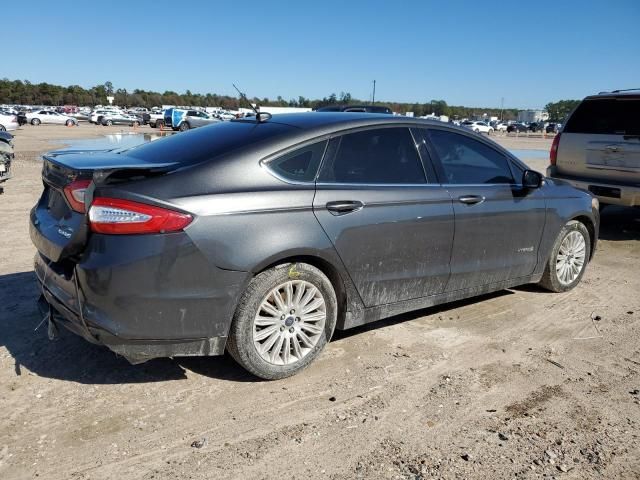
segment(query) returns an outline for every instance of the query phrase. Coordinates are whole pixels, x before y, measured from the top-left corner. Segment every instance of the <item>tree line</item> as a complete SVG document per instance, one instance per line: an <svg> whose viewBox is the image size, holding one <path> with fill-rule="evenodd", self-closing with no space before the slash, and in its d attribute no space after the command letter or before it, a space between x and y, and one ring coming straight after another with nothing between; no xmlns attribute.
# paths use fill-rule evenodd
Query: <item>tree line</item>
<svg viewBox="0 0 640 480"><path fill-rule="evenodd" d="M0 104L43 105L57 106L64 105L93 106L107 103L107 96L114 96L114 104L129 107L151 107L163 105L176 105L208 107L219 107L225 109L236 110L243 105L238 98L214 93L200 94L186 90L183 94L172 91L157 92L139 89L129 90L122 88L115 88L110 81L88 88L77 85L63 86L46 83L32 83L27 80L10 80L6 78L0 80ZM510 108L506 109L483 107L470 107L449 105L443 100L432 100L423 103L376 102L376 105L387 106L393 111L399 113L413 112L415 116L434 115L445 115L451 118L467 118L478 115L496 116L505 120L516 120L518 109ZM261 106L302 107L313 108L341 104L367 104L371 102L353 98L347 91L317 99L312 99L301 96L289 99L279 96L275 99L252 97L251 101ZM577 104L577 100L564 100L559 102L547 104L547 109L552 118L559 121Z"/></svg>

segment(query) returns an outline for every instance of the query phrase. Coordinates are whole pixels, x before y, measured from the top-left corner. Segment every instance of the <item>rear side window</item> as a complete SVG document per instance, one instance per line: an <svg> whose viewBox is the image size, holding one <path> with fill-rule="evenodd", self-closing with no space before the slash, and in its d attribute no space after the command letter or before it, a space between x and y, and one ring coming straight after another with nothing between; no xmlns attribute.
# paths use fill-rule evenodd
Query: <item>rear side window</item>
<svg viewBox="0 0 640 480"><path fill-rule="evenodd" d="M315 176L326 147L327 141L322 141L296 150L288 153L268 163L269 168L280 176L288 180L303 182L312 182L315 178Z"/></svg>
<svg viewBox="0 0 640 480"><path fill-rule="evenodd" d="M328 153L318 181L353 184L411 184L426 183L424 171L409 129L405 128L380 128L344 135L333 140L330 148L332 155Z"/></svg>
<svg viewBox="0 0 640 480"><path fill-rule="evenodd" d="M483 184L514 183L508 160L506 156L481 142L462 134L441 130L429 130L429 136L432 144L439 158L446 180L442 183L457 184Z"/></svg>
<svg viewBox="0 0 640 480"><path fill-rule="evenodd" d="M604 134L617 135L640 135L640 102L640 98L603 98L586 100L581 103L570 117L564 129L566 133Z"/></svg>

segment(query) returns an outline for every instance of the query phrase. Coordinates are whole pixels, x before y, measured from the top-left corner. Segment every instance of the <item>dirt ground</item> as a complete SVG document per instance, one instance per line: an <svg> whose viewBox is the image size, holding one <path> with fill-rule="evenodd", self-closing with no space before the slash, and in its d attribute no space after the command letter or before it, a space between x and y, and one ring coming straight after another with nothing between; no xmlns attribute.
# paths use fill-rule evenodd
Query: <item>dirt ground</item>
<svg viewBox="0 0 640 480"><path fill-rule="evenodd" d="M28 212L41 192L39 154L55 146L50 140L93 136L129 128L82 126L76 128L26 126L16 132L15 177L5 185L6 193L0 197L2 243L0 250L0 479L133 479L328 478L332 479L509 478L640 478L640 210L611 208L603 212L599 249L580 286L566 294L553 294L528 286L401 316L350 331L337 333L320 358L299 376L277 382L259 382L226 357L157 360L133 367L107 350L64 332L56 342L49 342L35 304L38 294L33 278L32 261L35 250L28 237ZM495 138L509 148L548 150L550 139ZM538 160L535 168L543 169L545 162Z"/></svg>

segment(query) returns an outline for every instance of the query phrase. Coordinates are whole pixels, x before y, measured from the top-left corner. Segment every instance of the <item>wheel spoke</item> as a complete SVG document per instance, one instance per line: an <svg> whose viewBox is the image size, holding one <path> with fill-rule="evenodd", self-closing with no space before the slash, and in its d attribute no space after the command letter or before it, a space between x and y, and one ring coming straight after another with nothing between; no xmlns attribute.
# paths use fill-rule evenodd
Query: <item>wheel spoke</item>
<svg viewBox="0 0 640 480"><path fill-rule="evenodd" d="M272 333L272 334L262 345L261 352L262 354L266 355L275 343L280 337L280 332L277 330Z"/></svg>
<svg viewBox="0 0 640 480"><path fill-rule="evenodd" d="M317 291L317 290L314 286L310 286L310 288L309 288L300 302L300 307L303 308L312 300L315 295Z"/></svg>
<svg viewBox="0 0 640 480"><path fill-rule="evenodd" d="M304 314L301 318L303 322L314 322L318 321L323 320L326 318L326 313L322 311L317 311L317 312L306 314Z"/></svg>
<svg viewBox="0 0 640 480"><path fill-rule="evenodd" d="M272 317L257 316L255 321L255 325L260 326L269 326L274 325L280 320Z"/></svg>
<svg viewBox="0 0 640 480"><path fill-rule="evenodd" d="M294 353L297 359L301 359L304 355L297 335L294 335L291 340L293 345Z"/></svg>
<svg viewBox="0 0 640 480"><path fill-rule="evenodd" d="M286 310L286 306L278 287L278 289L273 289L273 297L277 307L280 311L281 312L285 312Z"/></svg>
<svg viewBox="0 0 640 480"><path fill-rule="evenodd" d="M287 282L285 286L285 300L287 305L290 306L293 304L293 286L292 282Z"/></svg>
<svg viewBox="0 0 640 480"><path fill-rule="evenodd" d="M296 282L296 287L295 296L293 302L294 305L299 306L304 292L305 290L304 284L301 282Z"/></svg>
<svg viewBox="0 0 640 480"><path fill-rule="evenodd" d="M283 343L284 339L282 335L279 335L276 342L274 346L271 350L270 359L272 363L276 363L276 359L279 359L282 348Z"/></svg>
<svg viewBox="0 0 640 480"><path fill-rule="evenodd" d="M277 325L272 325L272 326L265 328L254 334L254 341L260 342L268 337L274 332L278 331L280 327Z"/></svg>
<svg viewBox="0 0 640 480"><path fill-rule="evenodd" d="M303 314L314 311L322 305L324 304L324 299L322 298L316 298L311 302L304 306L302 310Z"/></svg>
<svg viewBox="0 0 640 480"><path fill-rule="evenodd" d="M261 306L261 310L263 310L268 313L274 317L278 317L277 318L281 316L281 313L272 305L267 301L265 301Z"/></svg>
<svg viewBox="0 0 640 480"><path fill-rule="evenodd" d="M310 341L312 340L302 331L300 329L297 333L297 336L301 339L303 344L308 347L311 348L314 346L314 342Z"/></svg>
<svg viewBox="0 0 640 480"><path fill-rule="evenodd" d="M314 335L320 334L322 332L322 328L314 324L304 322L300 324L300 328Z"/></svg>
<svg viewBox="0 0 640 480"><path fill-rule="evenodd" d="M284 341L282 353L282 358L285 365L289 363L290 363L291 341L291 340L288 336Z"/></svg>

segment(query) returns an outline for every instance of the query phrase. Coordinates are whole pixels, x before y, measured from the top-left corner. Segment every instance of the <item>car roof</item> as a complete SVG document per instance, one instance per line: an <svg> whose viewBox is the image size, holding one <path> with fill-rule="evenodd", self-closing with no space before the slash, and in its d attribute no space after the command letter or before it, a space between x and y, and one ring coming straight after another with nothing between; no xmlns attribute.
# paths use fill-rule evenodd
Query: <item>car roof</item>
<svg viewBox="0 0 640 480"><path fill-rule="evenodd" d="M604 91L597 94L587 96L584 100L590 99L613 98L640 98L640 89L628 89L626 90L615 90L608 92Z"/></svg>
<svg viewBox="0 0 640 480"><path fill-rule="evenodd" d="M434 120L429 120L403 116L392 116L388 114L381 114L361 112L307 112L303 113L279 114L272 115L266 122L271 123L276 123L307 131L324 130L339 130L371 125L386 124L393 124L438 125L447 125L442 122ZM255 117L234 119L233 122L256 122Z"/></svg>

